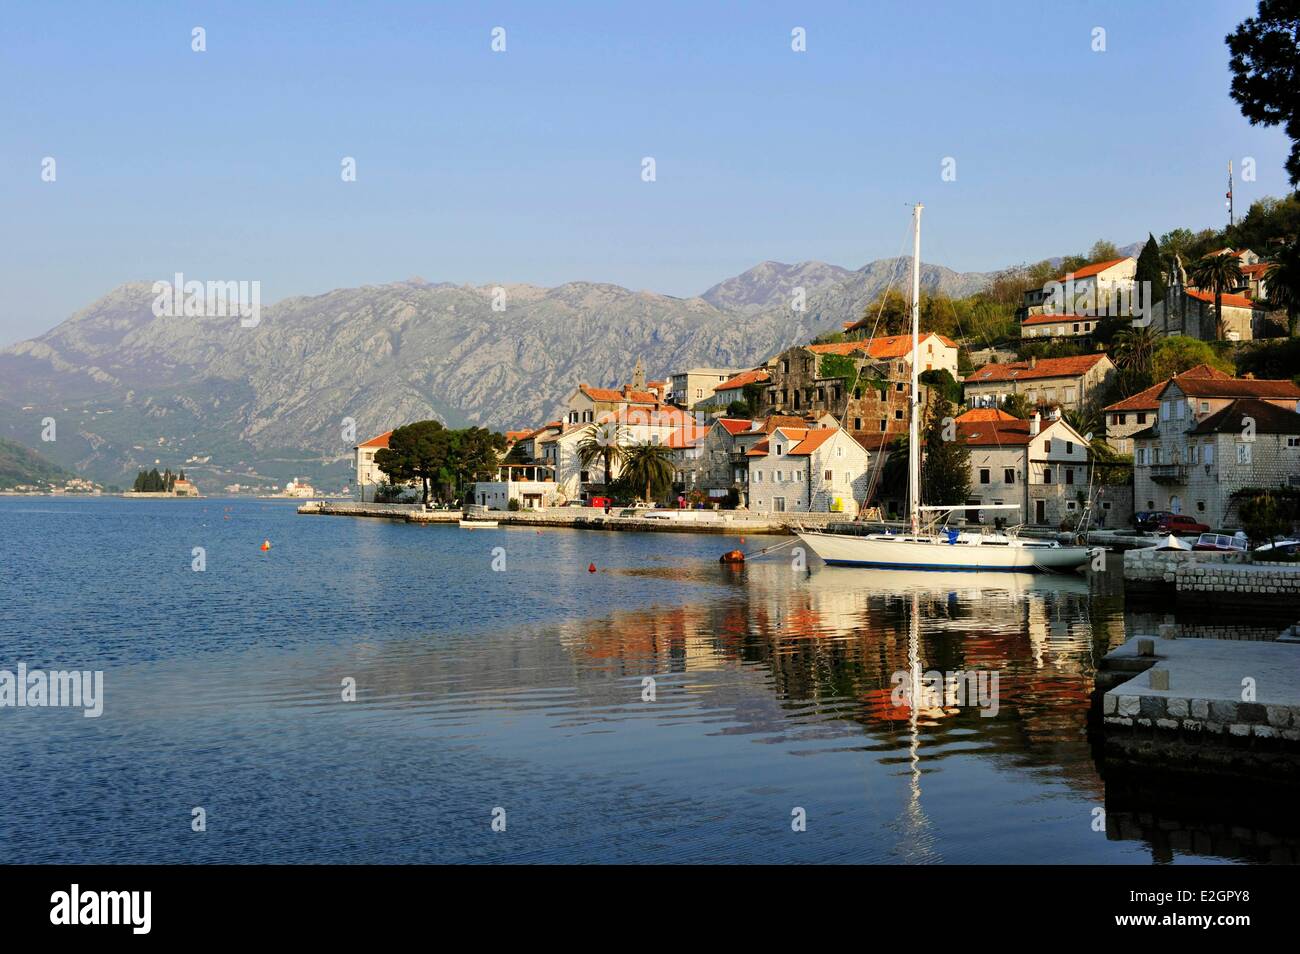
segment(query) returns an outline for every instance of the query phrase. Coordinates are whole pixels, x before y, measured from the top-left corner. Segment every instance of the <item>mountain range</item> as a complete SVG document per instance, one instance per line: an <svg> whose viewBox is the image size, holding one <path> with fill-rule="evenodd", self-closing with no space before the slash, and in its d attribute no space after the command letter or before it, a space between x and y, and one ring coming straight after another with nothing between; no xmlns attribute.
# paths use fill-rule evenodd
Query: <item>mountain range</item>
<svg viewBox="0 0 1300 954"><path fill-rule="evenodd" d="M291 298L263 307L257 327L243 327L237 318L154 317L151 282L123 284L42 336L0 349L0 434L34 447L46 416L57 421L57 440L39 447L53 461L102 482L126 485L140 467L180 466L209 494L230 482L264 488L299 475L333 488L348 482L352 445L407 421L433 416L453 426L522 427L554 419L575 385L620 386L640 358L652 380L693 366L750 367L790 345L841 328L887 287L906 289L908 259L885 259L851 270L819 262L763 263L688 299L589 281L548 288L531 285L471 286L417 279ZM989 276L924 265L922 288L960 296L979 290ZM796 288L803 288L803 311L793 309Z"/></svg>

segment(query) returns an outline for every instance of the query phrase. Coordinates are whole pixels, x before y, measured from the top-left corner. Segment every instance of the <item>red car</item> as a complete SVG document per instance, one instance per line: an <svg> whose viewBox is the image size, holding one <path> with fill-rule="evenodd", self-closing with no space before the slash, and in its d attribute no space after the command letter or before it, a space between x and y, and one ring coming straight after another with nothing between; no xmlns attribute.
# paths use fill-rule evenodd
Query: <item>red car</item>
<svg viewBox="0 0 1300 954"><path fill-rule="evenodd" d="M1158 532L1164 534L1170 533L1177 534L1198 534L1210 531L1210 526L1198 522L1188 515L1169 513L1162 516L1156 526Z"/></svg>

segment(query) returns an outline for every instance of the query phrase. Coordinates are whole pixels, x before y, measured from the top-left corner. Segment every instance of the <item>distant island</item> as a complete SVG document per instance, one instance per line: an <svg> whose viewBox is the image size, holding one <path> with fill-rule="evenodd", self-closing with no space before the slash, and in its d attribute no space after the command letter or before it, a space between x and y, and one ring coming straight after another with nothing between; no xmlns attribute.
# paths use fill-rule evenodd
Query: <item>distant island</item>
<svg viewBox="0 0 1300 954"><path fill-rule="evenodd" d="M130 495L172 496L183 497L198 497L199 493L197 486L187 479L183 470L174 475L168 467L160 474L156 467L148 471L140 470L135 479Z"/></svg>

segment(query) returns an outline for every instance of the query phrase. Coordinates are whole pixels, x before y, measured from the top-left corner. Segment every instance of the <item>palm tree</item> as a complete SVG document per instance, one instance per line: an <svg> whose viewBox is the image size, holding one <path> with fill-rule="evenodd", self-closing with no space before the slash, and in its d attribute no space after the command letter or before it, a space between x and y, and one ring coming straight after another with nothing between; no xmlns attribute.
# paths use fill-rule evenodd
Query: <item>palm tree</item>
<svg viewBox="0 0 1300 954"><path fill-rule="evenodd" d="M617 423L611 422L591 423L585 428L576 448L582 469L589 469L598 460L603 461L604 477L604 484L607 488L612 481L611 468L615 462L622 464L626 456L626 451L622 445L623 429Z"/></svg>
<svg viewBox="0 0 1300 954"><path fill-rule="evenodd" d="M1287 313L1288 336L1294 337L1296 333L1297 318L1300 314L1300 242L1294 242L1281 248L1275 259L1269 266L1265 274L1268 301L1272 304L1285 309Z"/></svg>
<svg viewBox="0 0 1300 954"><path fill-rule="evenodd" d="M1239 260L1235 255L1226 252L1207 255L1194 263L1189 275L1198 288L1213 291L1215 302L1216 328L1216 337L1222 339L1224 335L1224 324L1222 318L1222 296L1224 292L1240 286L1242 279Z"/></svg>
<svg viewBox="0 0 1300 954"><path fill-rule="evenodd" d="M644 501L651 502L653 493L662 493L671 488L674 470L671 449L666 446L647 442L633 445L624 450L624 475L633 486L645 486Z"/></svg>
<svg viewBox="0 0 1300 954"><path fill-rule="evenodd" d="M1158 336L1150 325L1129 327L1116 336L1113 353L1115 365L1135 376L1144 376L1150 373Z"/></svg>

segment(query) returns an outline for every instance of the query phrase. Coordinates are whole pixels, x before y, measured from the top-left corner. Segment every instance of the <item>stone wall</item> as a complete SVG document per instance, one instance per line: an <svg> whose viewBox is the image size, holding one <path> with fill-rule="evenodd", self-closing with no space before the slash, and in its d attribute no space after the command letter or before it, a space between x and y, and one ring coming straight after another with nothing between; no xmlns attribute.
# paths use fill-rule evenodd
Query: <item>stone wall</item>
<svg viewBox="0 0 1300 954"><path fill-rule="evenodd" d="M1281 599L1300 600L1300 564L1253 562L1248 555L1189 551L1160 551L1150 548L1127 551L1123 554L1125 583L1171 587L1180 594L1227 595L1248 598L1260 597Z"/></svg>

